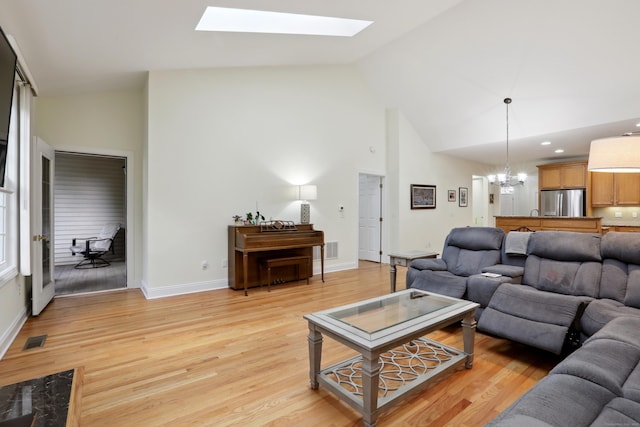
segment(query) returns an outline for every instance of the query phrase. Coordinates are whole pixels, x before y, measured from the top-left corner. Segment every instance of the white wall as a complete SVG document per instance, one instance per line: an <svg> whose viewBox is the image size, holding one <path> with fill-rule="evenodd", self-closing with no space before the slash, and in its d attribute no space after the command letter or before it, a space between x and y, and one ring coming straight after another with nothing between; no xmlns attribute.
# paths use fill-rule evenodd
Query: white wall
<svg viewBox="0 0 640 427"><path fill-rule="evenodd" d="M431 152L406 118L397 110L390 110L387 115L388 137L388 152L389 192L394 199L390 205L391 213L390 250L428 250L440 253L447 235L452 228L457 227L474 225L472 202L472 175L482 173L488 165L463 160ZM436 209L410 209L410 184L436 185ZM458 207L459 187L469 188L468 207ZM448 190L456 190L456 202L448 202Z"/></svg>
<svg viewBox="0 0 640 427"><path fill-rule="evenodd" d="M325 231L325 240L339 242L339 258L326 263L327 272L357 267L358 223L358 173L387 175L388 219L388 249L431 249L439 252L450 228L472 224L471 193L467 209L447 201L447 189L472 188L472 174L482 174L488 166L431 153L401 113L387 113L354 66L317 66L167 71L150 72L146 88L140 92L104 93L37 99L37 133L56 149L92 152L96 150L132 150L135 156L135 275L149 297L227 287L227 269L221 266L227 255L227 227L234 216L258 209L268 218L299 221L299 202L292 200L292 185L310 182L318 186L318 200L311 202L311 217L316 229ZM409 187L412 183L437 185L437 208L433 210L409 210ZM201 261L208 261L211 267L202 271ZM338 205L345 205L344 217L338 211Z"/></svg>
<svg viewBox="0 0 640 427"><path fill-rule="evenodd" d="M148 142L147 147L148 189L145 201L145 223L149 233L145 237L147 269L144 286L148 297L227 286L227 271L221 264L227 257L227 228L235 214L242 215L257 208L268 218L299 221L299 202L292 200L292 185L312 183L318 187L318 199L311 202L311 221L317 229L325 231L325 241L339 241L339 258L326 263L326 271L357 267L358 224L357 205L358 172L385 174L385 110L375 99L355 69L350 66L317 66L313 67L283 67L150 72L148 86ZM344 218L337 212L340 204L345 206ZM207 260L211 268L201 270L201 262Z"/></svg>
<svg viewBox="0 0 640 427"><path fill-rule="evenodd" d="M20 328L26 319L30 309L30 300L27 294L29 292L25 283L25 279L22 275L18 275L13 279L0 287L0 360L12 343Z"/></svg>

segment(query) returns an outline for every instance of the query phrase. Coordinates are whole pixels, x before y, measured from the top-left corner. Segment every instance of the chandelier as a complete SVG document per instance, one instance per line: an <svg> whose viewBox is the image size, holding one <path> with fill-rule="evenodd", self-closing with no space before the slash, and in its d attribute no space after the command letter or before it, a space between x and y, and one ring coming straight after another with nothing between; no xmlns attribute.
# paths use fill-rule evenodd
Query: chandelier
<svg viewBox="0 0 640 427"><path fill-rule="evenodd" d="M502 101L506 104L506 164L503 172L489 175L487 177L490 184L499 185L502 187L512 187L518 185L523 185L527 178L527 173L518 173L512 176L509 163L509 105L513 100L510 98L506 98Z"/></svg>

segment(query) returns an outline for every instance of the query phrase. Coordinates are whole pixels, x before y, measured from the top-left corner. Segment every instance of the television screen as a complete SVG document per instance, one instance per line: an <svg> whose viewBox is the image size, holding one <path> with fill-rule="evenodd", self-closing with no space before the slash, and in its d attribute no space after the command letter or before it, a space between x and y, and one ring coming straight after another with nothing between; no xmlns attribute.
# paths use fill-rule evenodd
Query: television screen
<svg viewBox="0 0 640 427"><path fill-rule="evenodd" d="M2 29L0 27L0 187L4 185L8 138L10 122L15 79L15 74L17 57Z"/></svg>

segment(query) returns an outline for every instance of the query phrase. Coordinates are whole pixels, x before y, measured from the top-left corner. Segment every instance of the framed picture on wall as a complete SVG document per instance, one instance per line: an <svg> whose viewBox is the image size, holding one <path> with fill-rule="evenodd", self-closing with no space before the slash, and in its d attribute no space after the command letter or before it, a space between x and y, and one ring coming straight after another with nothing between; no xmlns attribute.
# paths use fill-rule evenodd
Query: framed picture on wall
<svg viewBox="0 0 640 427"><path fill-rule="evenodd" d="M456 191L454 190L448 190L448 201L451 202L455 202L456 200Z"/></svg>
<svg viewBox="0 0 640 427"><path fill-rule="evenodd" d="M412 184L410 189L411 201L411 209L431 209L436 208L436 186L430 185L418 185Z"/></svg>
<svg viewBox="0 0 640 427"><path fill-rule="evenodd" d="M468 188L464 187L459 187L459 206L462 207L467 207L468 205Z"/></svg>

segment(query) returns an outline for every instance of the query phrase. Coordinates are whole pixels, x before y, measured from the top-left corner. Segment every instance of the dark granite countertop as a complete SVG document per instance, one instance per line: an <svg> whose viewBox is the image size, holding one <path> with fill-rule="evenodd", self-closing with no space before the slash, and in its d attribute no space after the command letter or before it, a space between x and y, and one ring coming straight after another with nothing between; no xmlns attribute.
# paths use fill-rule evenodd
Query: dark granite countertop
<svg viewBox="0 0 640 427"><path fill-rule="evenodd" d="M35 420L33 427L64 427L66 424L75 369L65 371L9 385L0 386L0 424L14 420L13 422L20 422L20 420Z"/></svg>

